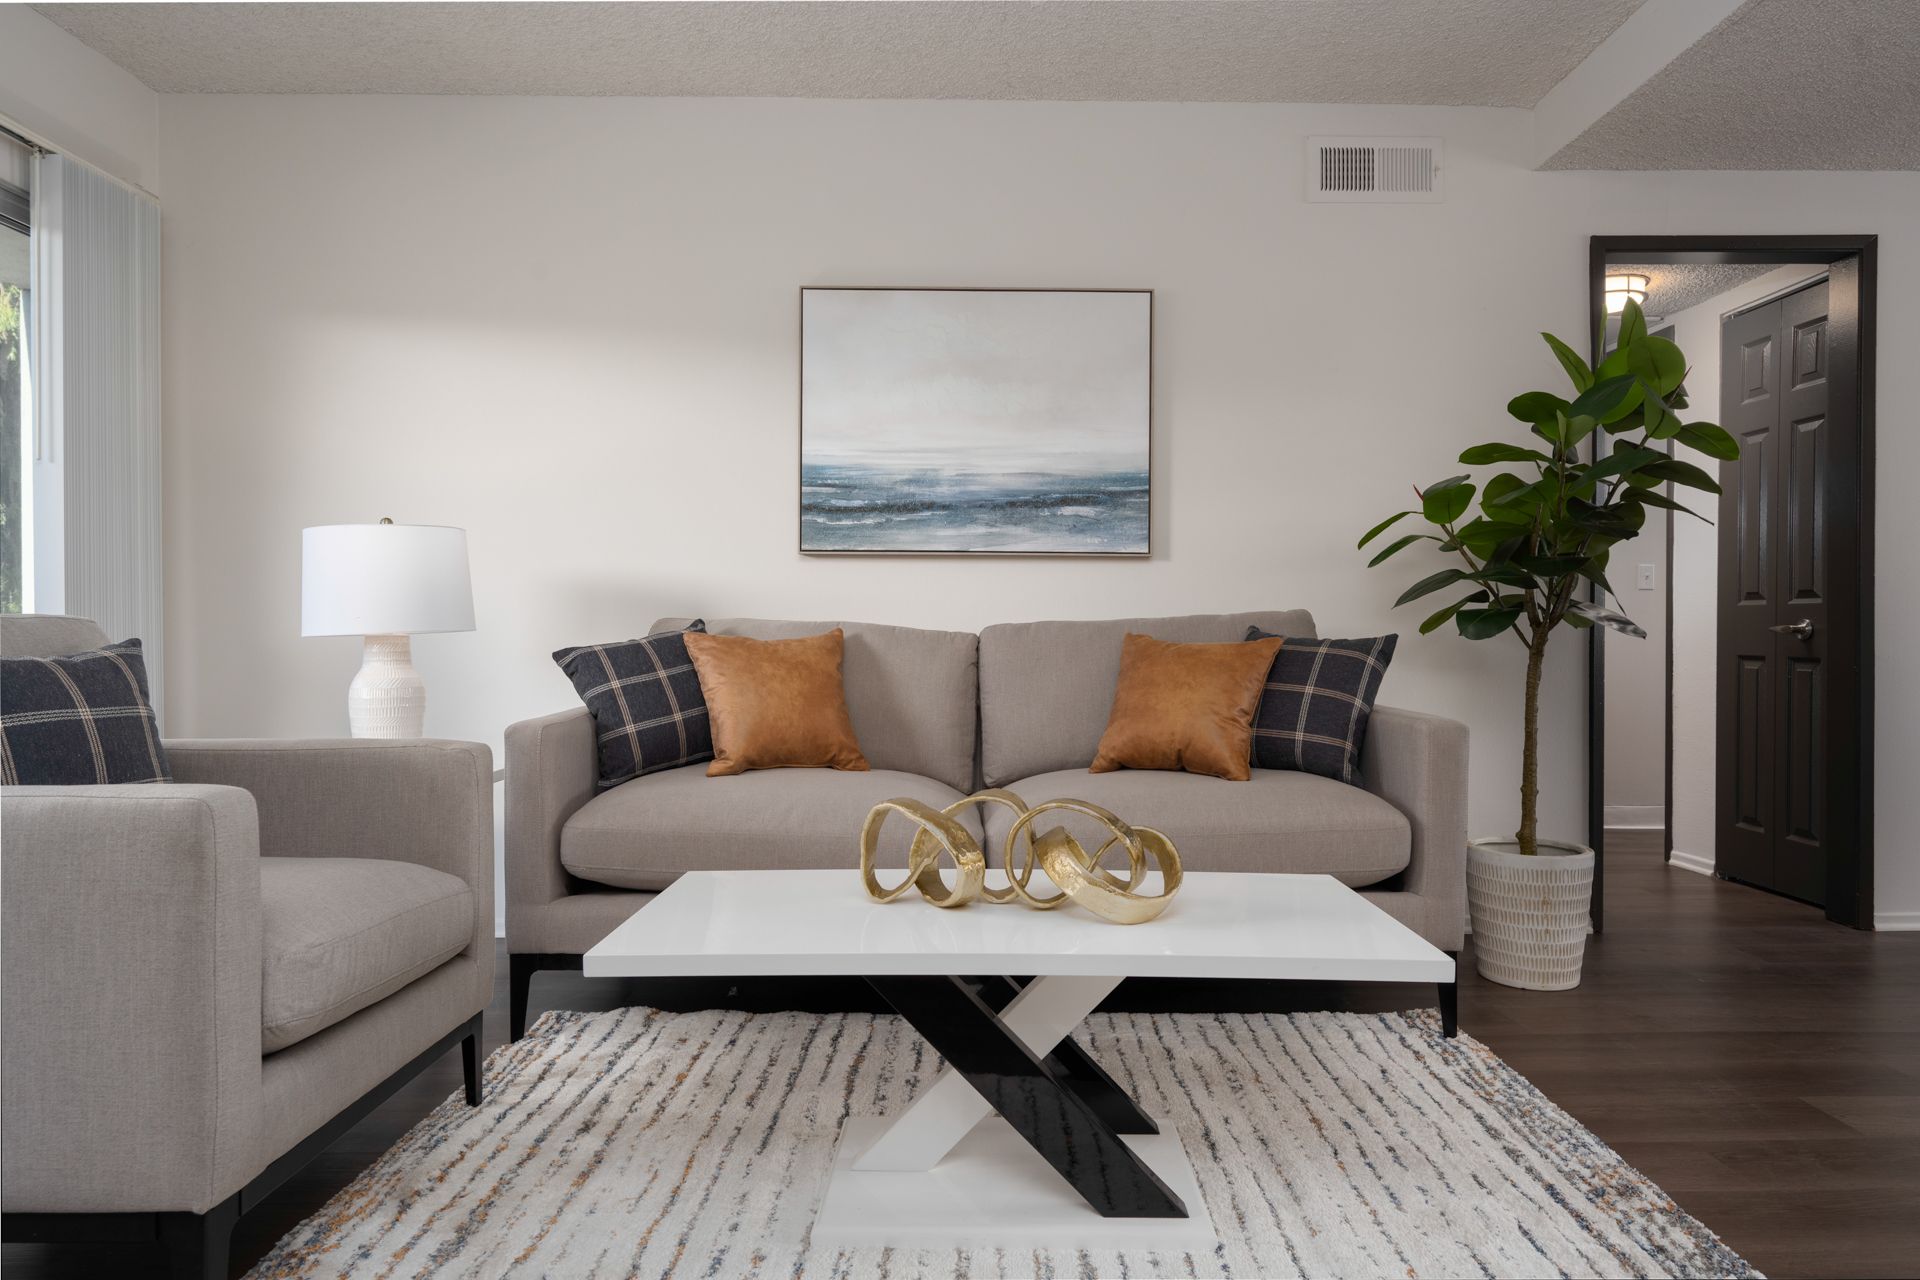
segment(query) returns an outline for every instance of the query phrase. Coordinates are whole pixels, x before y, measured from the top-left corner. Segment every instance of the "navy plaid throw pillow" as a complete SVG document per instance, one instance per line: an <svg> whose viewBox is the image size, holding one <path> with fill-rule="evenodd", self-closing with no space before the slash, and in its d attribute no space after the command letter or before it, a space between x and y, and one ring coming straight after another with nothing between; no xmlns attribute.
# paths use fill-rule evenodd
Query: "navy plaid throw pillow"
<svg viewBox="0 0 1920 1280"><path fill-rule="evenodd" d="M130 639L118 644L59 657L0 659L0 784L79 785L170 781L170 777L151 701L140 639Z"/></svg>
<svg viewBox="0 0 1920 1280"><path fill-rule="evenodd" d="M1361 782L1359 765L1368 719L1397 641L1396 635L1364 639L1286 639L1269 673L1254 719L1252 762L1258 768L1306 771L1358 786ZM1250 626L1246 640L1270 638L1270 634Z"/></svg>
<svg viewBox="0 0 1920 1280"><path fill-rule="evenodd" d="M600 788L609 788L643 775L713 759L707 705L680 630L622 642L563 649L551 655L572 682L596 723ZM705 631L704 621L695 620L686 630Z"/></svg>

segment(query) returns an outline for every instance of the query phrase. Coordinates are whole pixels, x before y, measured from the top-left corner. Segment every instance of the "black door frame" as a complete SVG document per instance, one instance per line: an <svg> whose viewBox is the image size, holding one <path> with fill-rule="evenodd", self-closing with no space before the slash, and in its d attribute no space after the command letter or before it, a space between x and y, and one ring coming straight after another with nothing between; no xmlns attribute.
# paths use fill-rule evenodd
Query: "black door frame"
<svg viewBox="0 0 1920 1280"><path fill-rule="evenodd" d="M1825 511L1852 514L1852 519L1829 519L1825 532L1842 572L1835 575L1837 626L1831 626L1833 670L1828 689L1837 704L1855 707L1856 732L1829 736L1825 774L1831 836L1827 854L1826 918L1855 928L1872 929L1874 889L1873 799L1875 358L1877 286L1877 235L1747 236L1741 235L1591 236L1589 248L1589 346L1597 361L1604 341L1604 286L1607 267L1614 263L1824 264L1829 267L1830 334L1836 369L1852 368L1856 377L1834 387L1833 417L1853 416L1858 422L1857 453L1852 459L1828 470ZM1589 632L1588 779L1589 843L1596 851L1592 920L1596 933L1604 926L1604 851L1605 641L1597 627ZM1669 730L1666 766L1671 779L1671 736Z"/></svg>

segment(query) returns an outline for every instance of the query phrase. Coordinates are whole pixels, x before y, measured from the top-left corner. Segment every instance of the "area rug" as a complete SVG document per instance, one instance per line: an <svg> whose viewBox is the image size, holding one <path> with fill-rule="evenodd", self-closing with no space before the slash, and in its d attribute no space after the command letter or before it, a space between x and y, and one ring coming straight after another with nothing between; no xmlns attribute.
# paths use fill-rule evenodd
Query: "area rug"
<svg viewBox="0 0 1920 1280"><path fill-rule="evenodd" d="M1193 1162L1221 1241L1198 1252L813 1250L808 1233L843 1119L895 1113L933 1078L940 1060L899 1018L862 1014L672 1013L636 1008L606 1013L548 1013L524 1040L491 1056L482 1108L451 1098L258 1264L252 1277L645 1277L983 1280L988 1277L1282 1277L1757 1276L1744 1260L1485 1047L1467 1037L1445 1041L1432 1014L1094 1015L1078 1039L1147 1110L1173 1122Z"/></svg>

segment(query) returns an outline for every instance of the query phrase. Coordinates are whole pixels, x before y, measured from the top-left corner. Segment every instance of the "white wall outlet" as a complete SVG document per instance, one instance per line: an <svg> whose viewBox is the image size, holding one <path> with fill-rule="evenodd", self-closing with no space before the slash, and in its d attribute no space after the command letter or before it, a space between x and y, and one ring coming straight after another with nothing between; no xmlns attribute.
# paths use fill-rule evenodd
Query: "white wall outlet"
<svg viewBox="0 0 1920 1280"><path fill-rule="evenodd" d="M1655 565L1651 563L1640 563L1637 567L1637 586L1639 590L1648 591L1654 590L1656 586Z"/></svg>

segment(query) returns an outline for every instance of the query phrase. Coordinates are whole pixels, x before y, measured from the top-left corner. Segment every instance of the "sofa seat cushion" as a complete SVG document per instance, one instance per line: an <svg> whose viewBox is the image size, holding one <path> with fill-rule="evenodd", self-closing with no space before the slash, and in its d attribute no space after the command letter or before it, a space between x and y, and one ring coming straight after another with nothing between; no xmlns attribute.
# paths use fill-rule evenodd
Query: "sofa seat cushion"
<svg viewBox="0 0 1920 1280"><path fill-rule="evenodd" d="M812 769L774 769L710 778L701 765L641 777L592 798L565 823L561 835L561 862L575 877L618 888L658 891L689 870L846 868L849 892L858 892L858 838L866 814L881 800L909 796L941 809L963 798L954 788L921 775L885 770L858 772ZM904 866L910 827L901 821L883 832L882 843L892 863ZM962 817L971 831L979 830L974 814Z"/></svg>
<svg viewBox="0 0 1920 1280"><path fill-rule="evenodd" d="M1180 772L1125 770L1095 775L1078 769L1042 774L1013 783L1009 788L1031 806L1063 796L1084 800L1110 810L1129 823L1161 830L1174 842L1187 871L1250 871L1330 874L1352 887L1377 884L1409 866L1412 830L1404 814L1372 793L1319 776L1293 771L1254 770L1246 782ZM1107 838L1092 822L1076 815L1044 816L1039 826L1064 825L1091 851ZM987 816L989 865L997 869L1011 817L997 807ZM1107 866L1124 868L1124 856L1109 852Z"/></svg>
<svg viewBox="0 0 1920 1280"><path fill-rule="evenodd" d="M262 1051L267 1054L290 1046L382 1000L461 953L471 942L475 926L475 896L460 877L416 864L377 859L268 857L261 859L263 985L262 994Z"/></svg>

